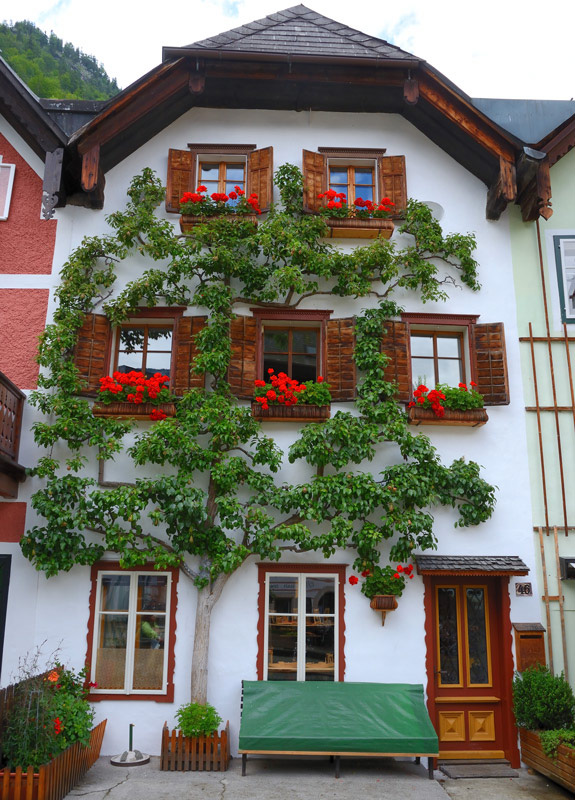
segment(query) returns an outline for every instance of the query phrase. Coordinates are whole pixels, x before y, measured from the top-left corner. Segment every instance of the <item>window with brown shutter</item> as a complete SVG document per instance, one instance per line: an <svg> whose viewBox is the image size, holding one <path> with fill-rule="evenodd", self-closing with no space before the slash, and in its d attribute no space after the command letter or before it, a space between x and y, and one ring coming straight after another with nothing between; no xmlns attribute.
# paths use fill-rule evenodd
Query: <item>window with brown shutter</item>
<svg viewBox="0 0 575 800"><path fill-rule="evenodd" d="M430 388L434 388L436 382L457 386L458 382L474 381L478 392L483 394L485 406L505 404L510 402L503 323L477 324L477 315L403 313L401 321L388 321L382 336L382 350L388 357L388 363L385 369L385 380L398 384L396 399L400 402L408 402L412 399L414 386L422 381Z"/></svg>
<svg viewBox="0 0 575 800"><path fill-rule="evenodd" d="M281 371L300 381L315 380L321 375L330 386L333 401L351 401L355 399L356 373L353 357L355 342L355 318L329 319L331 310L293 310L252 308L253 317L236 317L231 324L232 357L228 374L228 378L233 394L239 397L248 399L253 397L255 379L267 379L269 368L277 373Z"/></svg>
<svg viewBox="0 0 575 800"><path fill-rule="evenodd" d="M407 200L405 156L384 156L384 149L366 148L337 148L319 147L317 152L303 149L302 168L304 180L304 209L309 212L317 212L321 204L318 195L330 188L339 193L344 193L349 204L353 205L355 199L360 198L377 203L388 197L395 205L392 217L404 217Z"/></svg>
<svg viewBox="0 0 575 800"><path fill-rule="evenodd" d="M258 195L260 209L264 211L269 210L273 197L273 147L256 149L256 145L244 144L233 145L225 144L191 143L188 150L169 149L166 200L166 211L179 213L180 199L185 191L195 192L198 185L205 185L209 196L214 192L228 193L238 184L248 195L254 193Z"/></svg>
<svg viewBox="0 0 575 800"><path fill-rule="evenodd" d="M100 378L113 372L143 371L147 376L159 372L170 377L170 389L178 397L193 388L204 387L204 374L194 374L192 370L197 351L195 337L207 322L207 317L183 317L184 307L142 309L129 320L113 330L105 315L88 314L79 334L74 356L75 364L86 387L80 394L96 397L100 388Z"/></svg>

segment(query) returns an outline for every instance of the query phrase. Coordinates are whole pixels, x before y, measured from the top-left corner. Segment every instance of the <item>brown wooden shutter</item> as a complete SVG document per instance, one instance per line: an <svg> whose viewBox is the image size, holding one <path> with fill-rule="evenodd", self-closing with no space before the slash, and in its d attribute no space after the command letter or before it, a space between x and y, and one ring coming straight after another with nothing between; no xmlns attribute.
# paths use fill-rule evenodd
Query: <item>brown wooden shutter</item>
<svg viewBox="0 0 575 800"><path fill-rule="evenodd" d="M356 366L353 358L355 345L355 317L350 318L330 319L326 322L327 341L327 353L326 368L324 374L325 380L330 384L332 399L336 401L351 401L355 399L356 393Z"/></svg>
<svg viewBox="0 0 575 800"><path fill-rule="evenodd" d="M409 402L412 396L409 329L407 323L399 321L387 321L385 325L385 331L382 337L381 351L390 359L384 371L384 379L397 385L396 399L400 402Z"/></svg>
<svg viewBox="0 0 575 800"><path fill-rule="evenodd" d="M255 317L238 316L230 322L230 334L232 353L228 374L228 379L232 393L237 397L244 398L252 398L254 394L254 382L257 378L256 371L256 347L257 323Z"/></svg>
<svg viewBox="0 0 575 800"><path fill-rule="evenodd" d="M195 165L196 153L189 150L183 150L169 149L166 196L165 205L166 211L171 212L179 212L180 200L184 192L196 190L195 169Z"/></svg>
<svg viewBox="0 0 575 800"><path fill-rule="evenodd" d="M317 195L326 192L326 156L318 152L303 150L302 162L303 166L304 192L304 211L316 212L321 204L321 201L317 199Z"/></svg>
<svg viewBox="0 0 575 800"><path fill-rule="evenodd" d="M194 374L191 370L198 351L194 338L197 333L207 324L207 316L196 316L194 317L181 317L177 320L174 334L174 352L173 356L174 370L174 378L172 382L172 390L175 395L180 396L194 388L205 388L205 374Z"/></svg>
<svg viewBox="0 0 575 800"><path fill-rule="evenodd" d="M475 368L475 375L474 379L477 384L477 389L484 397L485 405L500 405L509 404L510 399L506 355L504 327L503 323L492 323L490 324L480 324L472 326L472 355Z"/></svg>
<svg viewBox="0 0 575 800"><path fill-rule="evenodd" d="M405 156L384 156L378 158L379 201L387 196L395 205L392 217L404 217L407 203L406 172Z"/></svg>
<svg viewBox="0 0 575 800"><path fill-rule="evenodd" d="M79 376L86 385L80 392L81 395L92 396L97 395L100 389L100 379L110 373L110 361L111 327L109 321L105 315L91 313L86 315L85 322L79 330L76 346L74 352L74 363L79 371Z"/></svg>
<svg viewBox="0 0 575 800"><path fill-rule="evenodd" d="M273 199L273 149L271 146L263 149L256 150L248 155L248 173L247 188L248 194L257 193L259 200L259 206L262 211L268 211Z"/></svg>

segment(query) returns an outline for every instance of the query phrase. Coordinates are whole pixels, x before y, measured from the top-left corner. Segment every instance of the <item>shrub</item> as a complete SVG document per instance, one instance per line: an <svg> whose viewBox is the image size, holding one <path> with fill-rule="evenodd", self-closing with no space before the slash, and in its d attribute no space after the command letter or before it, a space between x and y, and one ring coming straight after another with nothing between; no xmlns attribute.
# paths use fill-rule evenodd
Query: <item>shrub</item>
<svg viewBox="0 0 575 800"><path fill-rule="evenodd" d="M36 768L49 761L75 742L88 745L94 716L94 711L86 699L85 670L76 673L57 663L47 673L40 675L25 674L15 690L15 703L7 716L3 744L3 751L6 764L13 768L19 766L25 768L29 766Z"/></svg>
<svg viewBox="0 0 575 800"><path fill-rule="evenodd" d="M546 756L553 760L557 759L558 748L561 744L575 749L575 730L551 730L549 731L542 731L539 735L542 748Z"/></svg>
<svg viewBox="0 0 575 800"><path fill-rule="evenodd" d="M176 712L177 726L186 737L196 737L202 735L209 735L215 732L222 720L216 711L214 707L209 704L192 703L182 705Z"/></svg>
<svg viewBox="0 0 575 800"><path fill-rule="evenodd" d="M575 697L569 684L565 679L563 673L559 676L553 675L546 666L538 666L526 669L522 674L517 674L513 682L513 696L515 716L518 726L531 729L549 730L567 728L573 724L575 711Z"/></svg>

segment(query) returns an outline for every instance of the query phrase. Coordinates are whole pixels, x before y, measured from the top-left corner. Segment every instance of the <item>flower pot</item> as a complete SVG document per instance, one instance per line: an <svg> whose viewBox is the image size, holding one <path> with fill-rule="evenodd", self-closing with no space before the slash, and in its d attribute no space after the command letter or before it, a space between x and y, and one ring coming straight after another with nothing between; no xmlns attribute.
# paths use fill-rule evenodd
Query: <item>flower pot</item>
<svg viewBox="0 0 575 800"><path fill-rule="evenodd" d="M483 425L487 422L489 418L484 408L479 408L464 410L445 409L445 413L443 417L437 417L432 408L427 408L417 405L407 409L409 424L416 425L465 426L478 427Z"/></svg>
<svg viewBox="0 0 575 800"><path fill-rule="evenodd" d="M180 770L185 771L227 771L230 758L229 737L229 721L224 730L206 736L192 737L184 737L181 731L174 730L170 731L165 723L163 728L162 735L160 769L166 771Z"/></svg>
<svg viewBox="0 0 575 800"><path fill-rule="evenodd" d="M330 230L329 235L330 238L363 238L372 239L379 238L388 239L392 236L394 229L394 224L392 220L388 219L355 219L326 218L326 222Z"/></svg>
<svg viewBox="0 0 575 800"><path fill-rule="evenodd" d="M215 215L211 216L189 215L182 215L180 218L180 228L183 233L188 233L193 230L193 228L200 224L204 224L213 219L225 219L233 222L244 221L248 221L257 226L258 215L254 214L230 214L228 215Z"/></svg>
<svg viewBox="0 0 575 800"><path fill-rule="evenodd" d="M575 793L575 749L565 745L559 745L557 753L557 759L553 760L544 753L540 740L538 732L519 728L521 756L523 762L533 769L550 778L570 791Z"/></svg>
<svg viewBox="0 0 575 800"><path fill-rule="evenodd" d="M375 610L381 611L382 615L382 627L385 623L385 619L387 612L397 609L398 605L398 600L396 595L374 595L370 601L370 607Z"/></svg>
<svg viewBox="0 0 575 800"><path fill-rule="evenodd" d="M169 417L175 416L176 408L174 403L167 403L156 405L149 403L138 404L125 402L107 404L101 403L95 403L92 408L92 412L94 416L120 418L131 418L141 420L150 419L150 415L154 409L162 410Z"/></svg>
<svg viewBox="0 0 575 800"><path fill-rule="evenodd" d="M252 401L251 411L254 418L269 421L313 422L319 422L330 418L330 405L297 404L291 406L287 406L279 404L270 404L268 409L262 409L261 404Z"/></svg>

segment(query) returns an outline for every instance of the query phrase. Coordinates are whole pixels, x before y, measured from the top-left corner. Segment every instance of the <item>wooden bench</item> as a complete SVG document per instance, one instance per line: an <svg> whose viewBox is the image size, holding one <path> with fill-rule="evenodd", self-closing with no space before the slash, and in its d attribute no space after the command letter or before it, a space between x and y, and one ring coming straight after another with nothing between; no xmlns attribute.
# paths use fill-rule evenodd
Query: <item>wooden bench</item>
<svg viewBox="0 0 575 800"><path fill-rule="evenodd" d="M340 760L342 756L359 757L414 757L418 764L421 756L428 757L428 777L433 780L433 764L438 755L438 740L425 705L422 685L403 684L355 683L326 682L244 681L242 685L242 704L239 743L239 752L242 756L242 776L246 774L247 754L268 755L323 755L335 760L335 777L339 778Z"/></svg>

